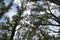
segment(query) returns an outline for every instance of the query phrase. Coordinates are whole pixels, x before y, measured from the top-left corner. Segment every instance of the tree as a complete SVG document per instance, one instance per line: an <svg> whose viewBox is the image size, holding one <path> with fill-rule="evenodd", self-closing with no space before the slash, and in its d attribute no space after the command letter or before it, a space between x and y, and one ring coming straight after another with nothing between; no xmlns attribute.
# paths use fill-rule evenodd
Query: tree
<svg viewBox="0 0 60 40"><path fill-rule="evenodd" d="M4 14L10 10L12 5L13 5L13 1L15 0L11 0L11 1L7 6L5 3L6 0L0 0L0 24L1 30L0 31L2 31L1 35L3 36L0 36L1 38L1 40L8 40L10 38L8 37L7 36L7 32L5 32L6 30L9 31L6 29L10 28L3 22L2 21L3 19L1 18L5 15ZM1 19L2 19L2 20L1 21ZM2 26L2 27L1 28L1 26ZM5 28L6 27L8 28Z"/></svg>
<svg viewBox="0 0 60 40"><path fill-rule="evenodd" d="M60 32L49 29L49 26L52 26L53 27L54 26L60 27L60 19L59 16L58 17L54 13L52 13L52 10L56 9L54 8L55 6L51 7L51 4L43 0L43 1L40 1L40 2L43 2L42 4L41 3L38 3L38 1L37 0L31 0L31 1L28 1L28 0L23 0L23 1L21 1L21 6L17 6L17 14L13 16L11 21L9 17L5 17L5 20L4 20L5 22L0 23L0 24L2 24L2 29L4 31L4 34L1 35L3 36L3 40L15 40L16 38L15 37L18 37L17 40L24 40L27 39L27 40L35 40L36 39L36 40L57 40L57 39L59 40L57 37L54 36L54 35L50 36L48 30L49 30L55 33L60 33ZM11 4L9 4L9 6L6 7L7 9L5 9L5 6L3 7L3 9L0 9L3 10L4 9L5 11L2 11L3 12L3 14L8 11L11 7L13 5L13 0ZM30 9L30 13L32 13L30 15L29 14L26 14L25 16L23 16L24 15L24 11L29 10ZM26 4L34 2L35 3L28 6ZM58 24L55 24L51 21L50 20L53 20L54 22L57 22ZM53 1L52 0L47 0L52 2L55 3L55 2L53 2L54 0ZM41 12L44 12L42 15ZM16 29L19 26L19 28L18 29ZM11 34L8 36L8 34ZM32 7L32 6L34 6ZM48 11L50 11L48 12ZM1 16L2 17L2 15ZM37 1L37 2L36 2ZM56 3L57 4L57 3ZM51 8L50 7L51 7ZM60 31L60 30L59 30ZM6 31L6 32L5 32Z"/></svg>

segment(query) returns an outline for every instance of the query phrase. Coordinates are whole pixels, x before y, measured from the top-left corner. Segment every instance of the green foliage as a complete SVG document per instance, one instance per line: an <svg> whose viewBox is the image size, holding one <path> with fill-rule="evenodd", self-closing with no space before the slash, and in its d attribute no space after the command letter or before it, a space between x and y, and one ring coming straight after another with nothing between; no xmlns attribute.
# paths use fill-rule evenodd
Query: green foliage
<svg viewBox="0 0 60 40"><path fill-rule="evenodd" d="M52 16L47 14L42 14L42 16L41 14L39 18L50 19L52 18Z"/></svg>
<svg viewBox="0 0 60 40"><path fill-rule="evenodd" d="M10 2L8 6L6 6L4 2L6 0L1 0L0 3L0 7L1 5L0 10L0 18L7 12L8 12L11 7L13 4L13 2L14 0Z"/></svg>
<svg viewBox="0 0 60 40"><path fill-rule="evenodd" d="M7 17L4 17L4 21L0 23L1 26L2 26L2 31L4 31L2 32L2 40L12 40L13 39L13 37L17 37L15 39L17 39L17 40L25 40L26 38L27 40L35 40L37 38L37 40L59 40L60 38L59 37L56 37L53 35L52 36L49 35L48 30L47 30L50 27L46 25L46 24L51 24L51 21L49 19L53 20L52 18L54 18L54 20L57 20L60 21L60 17L58 17L58 19L55 18L55 17L52 16L52 15L49 15L49 13L48 12L46 13L46 9L45 8L43 8L45 5L42 5L37 2L34 1L37 1L37 0L34 0L32 2L35 2L35 5L33 5L33 7L30 9L30 12L31 14L30 15L22 16L25 10L26 11L26 8L28 6L24 7L25 3L23 2L21 3L21 6L19 6L17 7L17 14L12 17L12 20L10 20L10 18L8 16ZM2 0L0 2L2 6L0 9L1 10L1 13L0 13L1 15L0 15L0 19L5 13L8 12L12 5L13 5L13 1L12 2L10 2L10 4L8 6L5 6L4 2L3 2L4 0ZM40 14L40 12L45 12L44 14ZM29 1L27 1L27 4ZM16 30L17 27L18 29ZM44 2L46 2L45 0ZM46 5L47 7L48 5ZM45 24L44 26L43 24ZM44 28L47 28L47 29ZM12 38L12 39L9 38ZM50 13L50 14L52 14ZM57 25L55 24L55 25ZM54 26L52 25L52 26ZM31 1L30 1L31 2ZM60 24L59 24L60 25ZM19 27L19 28L18 27ZM16 32L16 33L15 32ZM59 32L60 33L60 32ZM60 34L59 35L60 35Z"/></svg>
<svg viewBox="0 0 60 40"><path fill-rule="evenodd" d="M2 34L3 37L2 40L9 40L9 36L7 36L7 33Z"/></svg>

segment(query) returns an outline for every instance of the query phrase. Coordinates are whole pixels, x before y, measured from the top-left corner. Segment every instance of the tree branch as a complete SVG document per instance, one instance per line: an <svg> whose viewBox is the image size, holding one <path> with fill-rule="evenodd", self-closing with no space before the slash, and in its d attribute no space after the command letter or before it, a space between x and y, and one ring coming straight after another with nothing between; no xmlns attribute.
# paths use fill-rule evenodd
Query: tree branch
<svg viewBox="0 0 60 40"><path fill-rule="evenodd" d="M10 40L14 40L13 39L15 33L15 30L18 24L18 22L16 21L18 21L20 17L19 16L15 22L15 24L12 30L12 31L11 35Z"/></svg>
<svg viewBox="0 0 60 40"><path fill-rule="evenodd" d="M60 27L60 25L52 24L39 24L43 26L46 25L56 26Z"/></svg>
<svg viewBox="0 0 60 40"><path fill-rule="evenodd" d="M46 0L48 1L58 5L60 5L60 0Z"/></svg>
<svg viewBox="0 0 60 40"><path fill-rule="evenodd" d="M48 28L43 28L46 29L47 29L55 33L60 33L57 31L55 31Z"/></svg>
<svg viewBox="0 0 60 40"><path fill-rule="evenodd" d="M21 8L20 11L18 7L18 15L19 15L16 21L15 22L14 27L13 27L11 35L10 40L13 40L13 38L15 34L16 28L19 23L20 19L21 21L21 16L23 12L25 9L23 9L24 4L23 6L24 0L21 4Z"/></svg>
<svg viewBox="0 0 60 40"><path fill-rule="evenodd" d="M51 13L49 13L45 11L45 12L55 18L53 19L60 24L59 18L57 17L51 12L50 7L48 4L48 3L47 1L48 9L50 12Z"/></svg>

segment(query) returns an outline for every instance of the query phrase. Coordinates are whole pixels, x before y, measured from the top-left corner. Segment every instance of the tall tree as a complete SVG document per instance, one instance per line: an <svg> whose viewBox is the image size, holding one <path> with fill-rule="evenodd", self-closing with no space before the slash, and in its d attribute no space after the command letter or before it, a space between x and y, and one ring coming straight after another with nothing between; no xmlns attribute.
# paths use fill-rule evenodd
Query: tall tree
<svg viewBox="0 0 60 40"><path fill-rule="evenodd" d="M27 39L27 40L35 40L36 39L36 40L57 40L57 38L54 35L51 36L49 34L50 31L54 32L54 33L60 33L60 32L59 32L60 30L59 31L54 31L54 30L49 29L49 26L52 26L53 27L54 26L60 27L60 18L59 18L60 17L55 15L55 13L52 12L52 10L55 10L55 6L51 6L51 4L43 0L43 1L39 1L39 0L30 0L28 1L28 0L22 0L22 1L20 0L21 1L21 6L19 6L17 7L17 14L12 17L12 20L9 19L9 17L5 17L5 22L0 23L0 24L2 24L2 29L4 31L4 34L1 35L3 36L3 40L15 40L17 38L17 40L19 39L19 40L24 40ZM3 14L8 11L11 7L13 5L13 0L11 4L9 4L9 6L6 7L4 6L4 7L2 6L1 8L3 7L3 9L1 9L2 10L1 13L3 12ZM26 10L30 10L30 16L29 13L28 14L26 13L26 15L24 16L24 13ZM54 4L55 2L53 2L54 0L52 1L52 0L48 0L48 1L52 1ZM58 23L58 24L55 24L54 22ZM18 29L15 28L20 27ZM39 3L39 2L42 2L42 3ZM8 37L8 35L10 36ZM27 4L29 4L27 5ZM3 10L3 9L5 9ZM1 16L2 17L2 15ZM55 21L53 22L53 21ZM48 30L50 30L48 31ZM17 37L15 38L15 37ZM57 0L56 0L57 1ZM56 3L57 4L57 3ZM42 13L41 12L42 12ZM59 39L58 40L59 40Z"/></svg>

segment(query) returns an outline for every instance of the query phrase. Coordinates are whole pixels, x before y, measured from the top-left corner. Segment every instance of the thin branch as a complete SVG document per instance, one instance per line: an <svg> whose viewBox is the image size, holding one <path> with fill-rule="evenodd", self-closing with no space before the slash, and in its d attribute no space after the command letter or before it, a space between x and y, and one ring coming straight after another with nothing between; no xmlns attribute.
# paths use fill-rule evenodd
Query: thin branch
<svg viewBox="0 0 60 40"><path fill-rule="evenodd" d="M50 6L48 5L48 9L50 11L50 14L55 18L58 19L58 17L55 16L55 15L51 12L51 10L50 10ZM47 3L48 4L48 3Z"/></svg>
<svg viewBox="0 0 60 40"><path fill-rule="evenodd" d="M60 5L60 0L46 0L48 1L58 5Z"/></svg>
<svg viewBox="0 0 60 40"><path fill-rule="evenodd" d="M39 24L43 26L46 25L56 26L60 27L60 25L52 24Z"/></svg>
<svg viewBox="0 0 60 40"><path fill-rule="evenodd" d="M45 12L55 18L54 20L60 24L60 22L58 18L59 17L57 17L51 12L50 7L48 4L48 3L47 1L48 9L50 12L49 14L45 9Z"/></svg>
<svg viewBox="0 0 60 40"><path fill-rule="evenodd" d="M48 28L43 28L46 29L47 29L55 33L60 33L57 31L55 31Z"/></svg>
<svg viewBox="0 0 60 40"><path fill-rule="evenodd" d="M55 33L60 33L57 31L55 31L48 28L42 28L45 29L49 30ZM40 30L41 30L41 29L37 29ZM44 30L42 30L42 31L43 31Z"/></svg>

